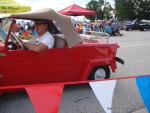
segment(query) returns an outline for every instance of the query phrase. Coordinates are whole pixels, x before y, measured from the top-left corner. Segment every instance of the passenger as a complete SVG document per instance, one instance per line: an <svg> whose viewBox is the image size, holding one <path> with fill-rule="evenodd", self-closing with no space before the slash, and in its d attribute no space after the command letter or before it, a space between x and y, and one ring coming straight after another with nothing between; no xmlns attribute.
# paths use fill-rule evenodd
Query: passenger
<svg viewBox="0 0 150 113"><path fill-rule="evenodd" d="M53 36L48 30L48 21L44 20L38 20L36 21L35 22L35 28L38 35L37 37L37 35L31 38L29 42L25 42L24 41L23 46L29 50L35 51L36 52L40 52L47 49L52 48L53 48L54 44L54 40L55 41Z"/></svg>

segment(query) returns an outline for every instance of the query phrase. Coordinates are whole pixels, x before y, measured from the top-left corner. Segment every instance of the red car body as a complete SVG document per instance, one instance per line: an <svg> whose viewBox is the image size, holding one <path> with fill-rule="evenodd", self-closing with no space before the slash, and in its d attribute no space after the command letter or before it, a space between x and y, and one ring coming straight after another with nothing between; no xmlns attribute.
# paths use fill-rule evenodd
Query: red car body
<svg viewBox="0 0 150 113"><path fill-rule="evenodd" d="M32 51L26 50L8 50L6 46L7 42L3 45L1 43L0 50L0 86L24 85L29 84L40 84L44 83L61 82L83 81L88 79L93 69L98 66L109 66L112 70L114 73L116 69L116 58L115 60L117 49L119 46L116 44L92 43L91 42L85 43L83 41L73 46L75 47L68 48L70 47L60 48L54 48L38 53Z"/></svg>
<svg viewBox="0 0 150 113"><path fill-rule="evenodd" d="M117 44L81 44L77 46L72 48L54 48L40 53L36 53L28 50L17 51L19 50L9 51L5 51L7 50L1 48L0 53L4 53L6 55L2 57L0 57L0 75L3 75L3 78L0 79L0 86L5 85L9 85L30 84L44 83L55 82L65 82L74 81L87 80L93 68L97 66L108 65L110 66L113 71L115 71L116 67L116 63L115 58L117 48Z"/></svg>

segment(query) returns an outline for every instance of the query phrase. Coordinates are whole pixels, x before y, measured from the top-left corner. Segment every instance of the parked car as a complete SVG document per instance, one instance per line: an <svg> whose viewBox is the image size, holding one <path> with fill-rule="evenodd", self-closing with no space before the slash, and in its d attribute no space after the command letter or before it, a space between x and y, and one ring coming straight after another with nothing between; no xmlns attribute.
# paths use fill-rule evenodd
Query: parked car
<svg viewBox="0 0 150 113"><path fill-rule="evenodd" d="M0 81L0 86L32 84L50 83L55 82L65 82L78 81L90 79L95 80L103 78L110 78L110 68L114 73L117 67L116 64L116 60L122 62L122 60L116 57L117 48L120 47L115 43L112 44L96 42L85 42L75 30L71 22L70 17L56 13L53 9L47 9L49 10L44 10L36 12L21 14L12 15L8 18L2 18L2 26L0 34L1 42L3 46L0 46L0 76L1 74ZM13 20L15 19L28 19L33 21L37 19L44 19L51 22L51 26L50 31L55 37L55 44L54 48L38 53L25 49L18 38L12 30ZM56 23L62 34L56 34L57 29L55 25Z"/></svg>
<svg viewBox="0 0 150 113"><path fill-rule="evenodd" d="M137 30L145 31L150 29L150 23L148 23L144 21L140 20L142 21L140 21L136 19L137 20L134 20L131 24L127 24L125 25L125 29L126 31Z"/></svg>

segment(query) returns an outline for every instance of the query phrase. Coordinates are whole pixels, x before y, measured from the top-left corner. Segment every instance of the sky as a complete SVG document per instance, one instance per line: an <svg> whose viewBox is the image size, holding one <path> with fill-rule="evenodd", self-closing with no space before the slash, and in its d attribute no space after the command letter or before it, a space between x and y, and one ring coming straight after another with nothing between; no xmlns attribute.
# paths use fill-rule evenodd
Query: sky
<svg viewBox="0 0 150 113"><path fill-rule="evenodd" d="M51 8L55 10L55 11L59 11L59 10L63 9L68 6L74 4L80 5L80 6L85 8L87 3L92 0L14 0L22 4L31 6L32 7L32 11L41 9L46 8ZM113 5L114 3L113 1L115 0L105 0L108 2Z"/></svg>

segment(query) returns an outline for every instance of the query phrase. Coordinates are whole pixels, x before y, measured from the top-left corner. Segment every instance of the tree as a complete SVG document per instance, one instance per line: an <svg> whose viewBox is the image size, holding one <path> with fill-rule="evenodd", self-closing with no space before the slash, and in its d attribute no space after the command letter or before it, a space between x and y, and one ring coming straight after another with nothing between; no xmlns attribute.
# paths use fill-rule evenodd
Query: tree
<svg viewBox="0 0 150 113"><path fill-rule="evenodd" d="M95 20L95 18L98 19L102 20L103 19L106 17L108 19L110 19L111 18L110 11L114 10L113 9L109 2L108 1L105 5L104 2L104 0L97 0L99 1L95 0L91 0L86 6L86 8L92 10L96 11L97 15L96 13L96 17L87 16L85 17L91 20ZM102 7L104 7L103 11L102 8Z"/></svg>
<svg viewBox="0 0 150 113"><path fill-rule="evenodd" d="M101 5L103 4L99 4L99 2L95 0L91 0L86 6L86 8L92 10L96 11L96 16L94 17L90 16L86 16L86 18L89 18L91 20L95 20L95 18L98 19L102 19L103 17L103 12L101 8ZM104 0L99 0L102 1Z"/></svg>
<svg viewBox="0 0 150 113"><path fill-rule="evenodd" d="M115 0L116 11L116 15L117 19L122 20L126 19L130 19L132 20L136 18L141 19L150 19L150 0Z"/></svg>
<svg viewBox="0 0 150 113"><path fill-rule="evenodd" d="M115 0L115 4L116 14L117 19L120 20L127 19L128 16L126 12L127 12L127 5L126 0Z"/></svg>
<svg viewBox="0 0 150 113"><path fill-rule="evenodd" d="M150 0L140 0L136 1L133 1L136 3L135 6L136 17L140 19L150 19Z"/></svg>
<svg viewBox="0 0 150 113"><path fill-rule="evenodd" d="M126 0L126 6L127 4L126 10L127 12L126 13L127 17L125 19L133 20L133 19L137 18L136 15L135 9L137 9L133 6L135 6L134 3L136 3L132 0Z"/></svg>
<svg viewBox="0 0 150 113"><path fill-rule="evenodd" d="M111 11L115 11L114 10L110 4L111 3L107 2L104 4L103 14L104 12L104 18L109 19L113 18L111 12Z"/></svg>

